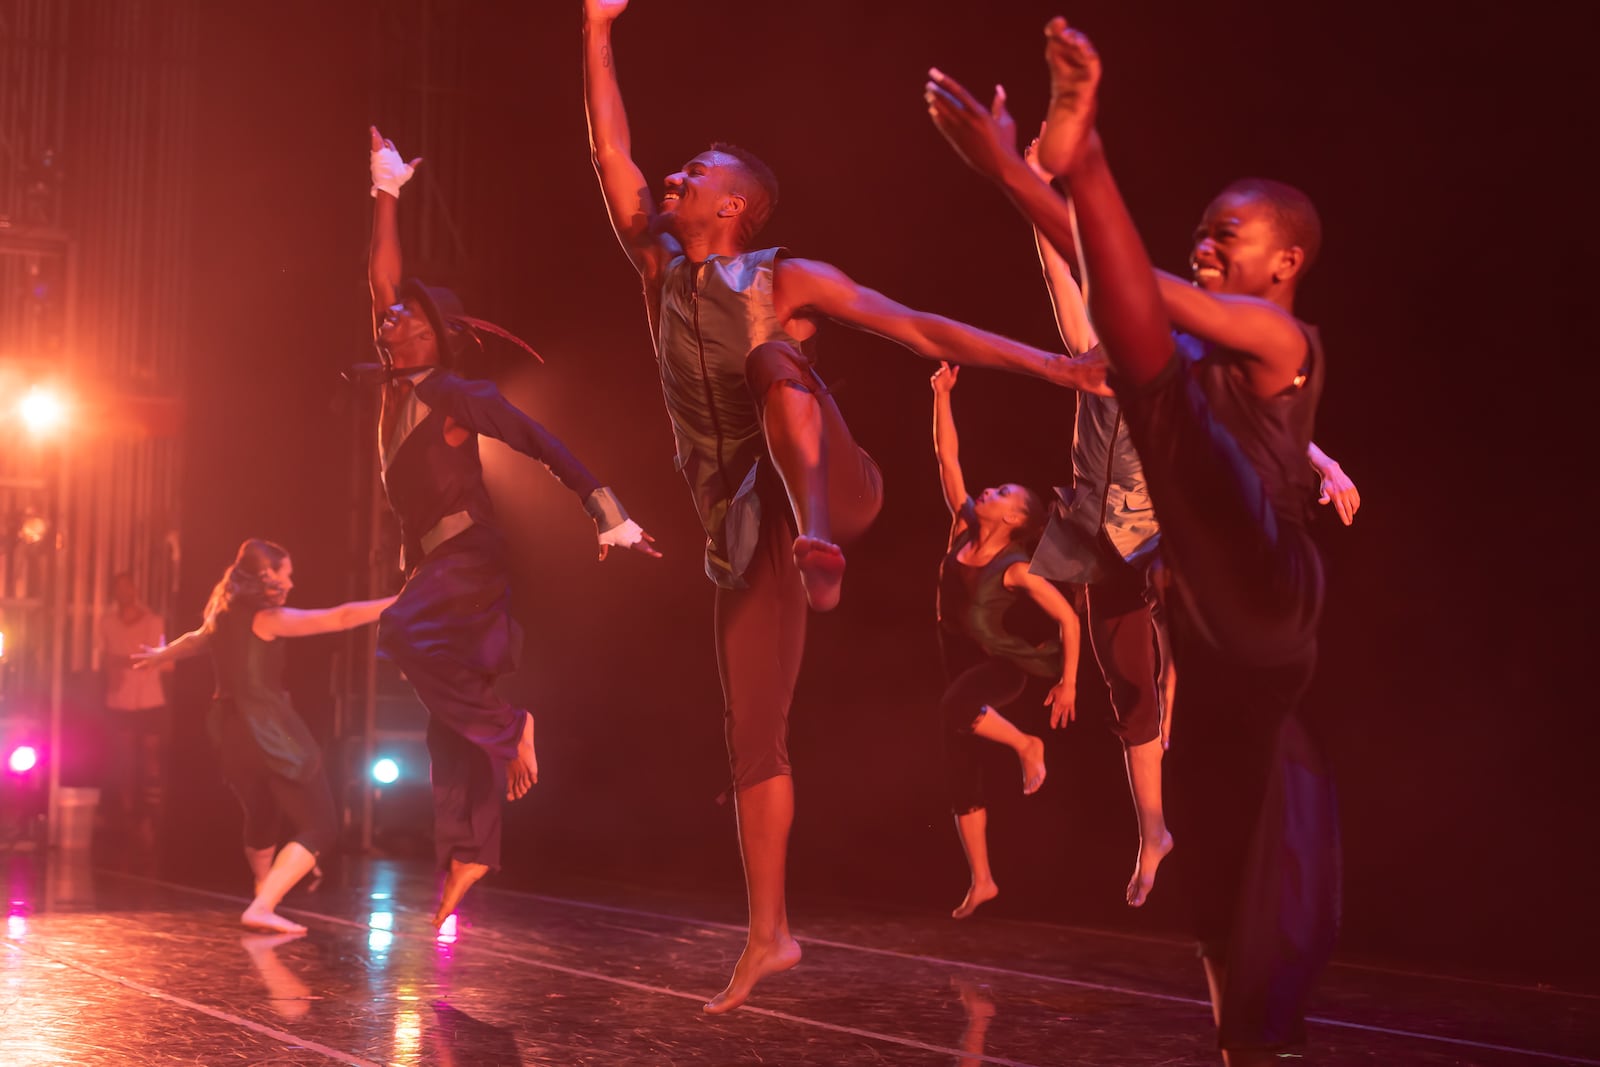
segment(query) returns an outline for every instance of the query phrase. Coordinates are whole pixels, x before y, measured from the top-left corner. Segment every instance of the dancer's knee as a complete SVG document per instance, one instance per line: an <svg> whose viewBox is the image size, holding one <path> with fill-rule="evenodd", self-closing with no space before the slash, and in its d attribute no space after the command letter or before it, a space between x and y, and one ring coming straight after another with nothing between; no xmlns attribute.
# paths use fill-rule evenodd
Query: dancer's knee
<svg viewBox="0 0 1600 1067"><path fill-rule="evenodd" d="M816 393L816 380L809 361L797 347L790 343L773 341L764 343L753 349L746 358L745 369L747 384L759 408L764 411L767 398L774 387L780 385L807 393Z"/></svg>

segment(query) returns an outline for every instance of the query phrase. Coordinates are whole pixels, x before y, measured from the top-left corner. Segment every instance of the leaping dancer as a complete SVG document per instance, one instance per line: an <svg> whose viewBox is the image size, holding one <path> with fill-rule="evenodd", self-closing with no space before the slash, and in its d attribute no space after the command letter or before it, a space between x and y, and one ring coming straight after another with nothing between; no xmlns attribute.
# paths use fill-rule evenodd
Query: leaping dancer
<svg viewBox="0 0 1600 1067"><path fill-rule="evenodd" d="M829 264L790 257L783 248L756 249L754 241L778 201L774 173L750 151L718 143L666 178L658 201L635 161L611 46L611 27L628 0L585 0L584 70L592 156L615 233L644 283L647 311L680 467L689 483L707 538L706 571L716 585L714 626L749 908L748 940L725 989L703 1007L714 1015L743 1004L758 980L796 965L802 953L788 926L784 882L794 796L787 750L787 720L804 644L807 608L828 611L838 604L846 561L841 547L865 531L881 507L881 476L874 462L859 448L802 346L826 318L896 341L925 358L1034 374L1065 386L1103 388L1103 362L1071 360L899 304L858 284Z"/></svg>
<svg viewBox="0 0 1600 1067"><path fill-rule="evenodd" d="M491 436L540 461L577 496L598 527L600 560L615 546L658 557L650 536L628 517L612 490L603 486L550 432L505 400L491 382L464 379L452 369L479 329L508 337L496 327L465 316L454 292L403 278L397 198L420 159L407 163L375 127L370 132L374 212L369 264L374 336L383 364L369 375L384 380L379 440L383 484L401 528L406 584L398 600L380 619L378 647L409 680L429 714L427 738L431 761L436 854L447 875L434 923L441 926L471 885L500 864L502 802L522 797L538 779L532 714L499 698L494 680L514 669L521 632L510 614L510 586L503 542L484 483L477 436Z"/></svg>
<svg viewBox="0 0 1600 1067"><path fill-rule="evenodd" d="M953 80L933 70L925 94L934 123L969 164L996 182L1057 250L1081 247L1091 318L1098 330L1162 528L1163 556L1173 575L1170 619L1184 712L1175 733L1168 785L1185 823L1184 880L1192 904L1225 1064L1237 1066L1273 1063L1275 1050L1304 1042L1304 1008L1314 978L1330 956L1338 922L1339 848L1332 778L1299 709L1315 666L1323 590L1322 562L1306 527L1315 487L1306 459L1326 370L1318 333L1293 315L1295 293L1320 244L1320 222L1307 196L1281 183L1253 179L1228 186L1205 210L1191 250L1192 283L1154 270L1116 184L1094 123L1101 62L1088 38L1057 17L1045 29L1052 96L1038 162L1062 180L1078 215L996 133L1003 102L986 109Z"/></svg>

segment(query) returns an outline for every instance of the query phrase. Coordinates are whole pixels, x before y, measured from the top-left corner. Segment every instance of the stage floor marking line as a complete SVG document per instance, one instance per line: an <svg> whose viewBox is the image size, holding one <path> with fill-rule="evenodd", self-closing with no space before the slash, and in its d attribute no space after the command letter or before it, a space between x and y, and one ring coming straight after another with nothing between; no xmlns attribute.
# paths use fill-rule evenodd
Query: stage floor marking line
<svg viewBox="0 0 1600 1067"><path fill-rule="evenodd" d="M992 965L972 963L814 937L798 938L804 944L813 944L919 962L1059 984L1099 991L1210 1008L1209 1001L1024 971ZM1324 1017L1307 1016L1308 1023L1506 1053L1576 1064L1586 1067L1600 1067L1600 1060L1590 1059L1463 1038L1390 1028ZM483 887L482 891L528 898L555 904L693 924L745 934L745 927L719 921L701 920L677 915L493 887Z"/></svg>
<svg viewBox="0 0 1600 1067"><path fill-rule="evenodd" d="M909 1038L862 1029L746 1004L736 1010L889 1044L1005 1067L1041 1067L1035 1064L988 1054L974 1054ZM704 995L652 985L598 972L530 958L479 944L472 949L478 953L574 976L589 978L641 992L704 1003L707 999ZM120 872L102 870L101 873L234 903L249 903L249 898ZM328 915L302 908L279 907L281 912L320 920L331 924L364 931L369 929L368 924L338 916ZM396 938L433 943L434 937L427 935L395 933ZM349 1061L365 1065L366 1061Z"/></svg>
<svg viewBox="0 0 1600 1067"><path fill-rule="evenodd" d="M288 1032L165 992L74 959L61 957L22 942L8 935L5 940L15 950L65 966L157 999L163 1000L271 1038L291 1047L304 1048L354 1067L385 1067L381 1063L364 1059Z"/></svg>

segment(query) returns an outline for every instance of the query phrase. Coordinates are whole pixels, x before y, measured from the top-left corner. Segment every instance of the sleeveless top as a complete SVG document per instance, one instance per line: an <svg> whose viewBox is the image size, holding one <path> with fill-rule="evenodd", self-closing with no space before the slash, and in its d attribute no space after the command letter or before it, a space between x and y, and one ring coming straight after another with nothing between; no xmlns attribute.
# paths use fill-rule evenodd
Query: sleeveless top
<svg viewBox="0 0 1600 1067"><path fill-rule="evenodd" d="M1030 675L1059 678L1063 667L1063 651L1058 638L1038 645L1015 633L1008 623L1007 614L1024 602L1031 602L1026 593L1006 588L1003 579L1008 568L1015 563L1028 563L1028 556L1019 546L1008 546L982 566L967 565L958 559L959 552L976 538L976 522L972 514L973 502L969 499L961 511L969 524L949 548L941 565L938 598L938 618L942 634L957 635L970 639L987 655L1010 662Z"/></svg>
<svg viewBox="0 0 1600 1067"><path fill-rule="evenodd" d="M1179 351L1190 361L1190 370L1210 406L1212 414L1229 432L1258 475L1279 520L1302 526L1310 523L1318 482L1308 458L1316 412L1325 381L1323 350L1317 328L1303 322L1299 324L1307 340L1307 353L1297 381L1273 397L1261 398L1251 390L1241 368L1241 355L1186 334L1178 334Z"/></svg>
<svg viewBox="0 0 1600 1067"><path fill-rule="evenodd" d="M1072 487L1057 487L1054 505L1030 569L1045 578L1064 583L1092 583L1103 579L1101 531L1117 555L1130 564L1141 565L1153 556L1158 546L1160 531L1141 464L1117 399L1081 392L1077 397L1071 454L1073 478Z"/></svg>
<svg viewBox="0 0 1600 1067"><path fill-rule="evenodd" d="M774 265L783 249L775 247L693 263L680 254L670 262L663 277L655 353L666 406L674 431L676 465L688 481L707 540L705 566L708 576L720 586L743 588L742 576L753 554L760 524L760 502L756 494L756 473L766 449L757 406L746 382L746 357L755 347L772 340L801 346L778 321L773 301Z"/></svg>
<svg viewBox="0 0 1600 1067"><path fill-rule="evenodd" d="M220 745L224 727L231 717L242 722L271 772L300 782L315 774L320 766L320 752L303 719L294 711L283 685L285 638L264 642L251 631L255 611L226 610L217 616L208 642L217 684L207 728L213 742Z"/></svg>

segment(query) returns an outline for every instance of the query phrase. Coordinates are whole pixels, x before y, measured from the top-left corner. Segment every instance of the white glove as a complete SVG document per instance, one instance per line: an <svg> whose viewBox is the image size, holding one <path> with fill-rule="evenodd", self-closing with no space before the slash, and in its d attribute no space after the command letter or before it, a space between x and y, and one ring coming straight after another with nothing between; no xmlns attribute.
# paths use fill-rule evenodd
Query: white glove
<svg viewBox="0 0 1600 1067"><path fill-rule="evenodd" d="M375 197L380 190L388 193L398 199L401 187L409 180L414 172L414 167L404 161L392 145L386 142L384 147L371 152L370 164L372 183L371 195Z"/></svg>
<svg viewBox="0 0 1600 1067"><path fill-rule="evenodd" d="M615 547L628 548L640 542L644 532L634 520L628 519L598 535L599 544Z"/></svg>

